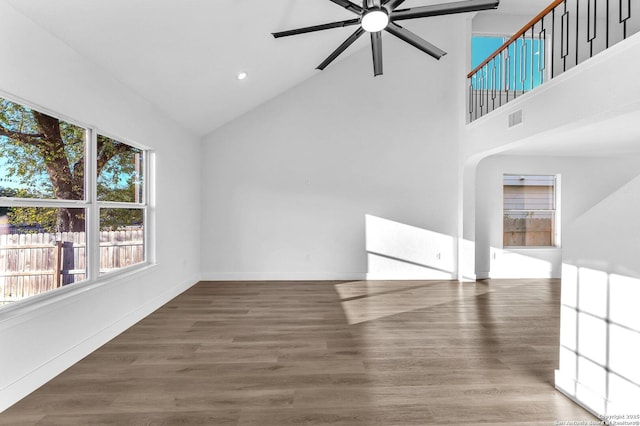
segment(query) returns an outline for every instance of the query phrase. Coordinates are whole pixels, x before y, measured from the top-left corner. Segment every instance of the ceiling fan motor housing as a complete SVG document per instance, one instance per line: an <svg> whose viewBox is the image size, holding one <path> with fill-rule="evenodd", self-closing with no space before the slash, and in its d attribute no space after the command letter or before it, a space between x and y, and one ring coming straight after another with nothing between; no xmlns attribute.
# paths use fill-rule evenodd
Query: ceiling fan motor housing
<svg viewBox="0 0 640 426"><path fill-rule="evenodd" d="M366 10L362 17L361 21L361 25L364 30L368 32L376 32L384 30L387 26L389 22L389 17L388 13L386 9L381 7L376 7Z"/></svg>

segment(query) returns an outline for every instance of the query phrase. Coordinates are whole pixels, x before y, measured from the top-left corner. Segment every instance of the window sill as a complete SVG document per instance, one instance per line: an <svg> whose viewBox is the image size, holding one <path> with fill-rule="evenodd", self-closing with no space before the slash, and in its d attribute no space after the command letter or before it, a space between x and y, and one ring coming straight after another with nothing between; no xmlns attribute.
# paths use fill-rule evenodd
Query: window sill
<svg viewBox="0 0 640 426"><path fill-rule="evenodd" d="M526 251L532 250L533 251L552 251L561 250L561 247L557 246L507 246L502 248L502 250L509 251L509 250Z"/></svg>
<svg viewBox="0 0 640 426"><path fill-rule="evenodd" d="M131 266L118 271L106 274L93 281L87 281L63 287L44 293L32 296L19 301L13 302L6 306L0 308L0 331L10 322L19 321L22 317L27 316L35 312L43 312L48 310L52 307L58 307L62 303L69 301L81 295L125 279L147 273L155 269L156 264L148 262Z"/></svg>

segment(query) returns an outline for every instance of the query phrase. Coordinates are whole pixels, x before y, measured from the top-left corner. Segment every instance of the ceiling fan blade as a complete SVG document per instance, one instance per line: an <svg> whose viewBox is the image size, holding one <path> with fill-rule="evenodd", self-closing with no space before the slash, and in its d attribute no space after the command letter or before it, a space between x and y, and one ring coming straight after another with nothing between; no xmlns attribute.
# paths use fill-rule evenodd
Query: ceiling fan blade
<svg viewBox="0 0 640 426"><path fill-rule="evenodd" d="M380 8L382 4L382 0L364 0L362 1L363 5L363 10L367 11L368 10L374 8Z"/></svg>
<svg viewBox="0 0 640 426"><path fill-rule="evenodd" d="M414 33L390 21L386 29L386 30L397 37L419 49L437 59L439 59L447 53L423 39Z"/></svg>
<svg viewBox="0 0 640 426"><path fill-rule="evenodd" d="M329 0L331 1L336 4L337 4L350 11L357 14L362 14L363 10L363 8L355 4L348 0Z"/></svg>
<svg viewBox="0 0 640 426"><path fill-rule="evenodd" d="M360 27L350 36L333 52L319 65L318 65L316 69L323 70L334 60L345 50L359 38L365 31L362 27Z"/></svg>
<svg viewBox="0 0 640 426"><path fill-rule="evenodd" d="M383 75L382 48L382 31L376 32L370 32L371 36L372 54L373 60L374 76Z"/></svg>
<svg viewBox="0 0 640 426"><path fill-rule="evenodd" d="M392 11L402 4L406 0L386 0L383 2L383 6L388 6L388 10L390 10Z"/></svg>
<svg viewBox="0 0 640 426"><path fill-rule="evenodd" d="M353 19L335 22L296 29L272 33L272 35L276 38L306 33L324 30L327 29L356 25L360 23L360 18L355 18Z"/></svg>
<svg viewBox="0 0 640 426"><path fill-rule="evenodd" d="M391 21L435 16L484 10L493 9L497 8L499 4L500 0L468 0L456 2L432 5L405 9L393 11L390 16Z"/></svg>

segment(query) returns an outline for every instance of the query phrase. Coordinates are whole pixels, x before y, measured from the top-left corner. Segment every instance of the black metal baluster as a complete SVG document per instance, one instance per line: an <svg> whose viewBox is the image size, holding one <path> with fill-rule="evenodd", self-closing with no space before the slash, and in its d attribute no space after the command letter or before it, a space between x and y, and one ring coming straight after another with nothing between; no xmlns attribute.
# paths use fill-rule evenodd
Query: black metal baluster
<svg viewBox="0 0 640 426"><path fill-rule="evenodd" d="M505 103L509 103L510 75L510 63L509 46L507 46L505 50L504 49L505 55L504 59L505 65L504 75L505 83Z"/></svg>
<svg viewBox="0 0 640 426"><path fill-rule="evenodd" d="M492 64L491 85L491 90L492 106L492 110L495 110L496 88L496 67L495 62L496 58L494 57L492 60Z"/></svg>
<svg viewBox="0 0 640 426"><path fill-rule="evenodd" d="M478 104L478 74L477 71L475 75L474 73L475 84L474 97L475 117L476 120L478 117L478 109L479 111Z"/></svg>
<svg viewBox="0 0 640 426"><path fill-rule="evenodd" d="M538 40L539 45L538 52L538 65L540 76L540 84L544 83L546 79L544 77L544 72L546 68L546 30L544 27L544 16L541 21L541 30L538 35Z"/></svg>
<svg viewBox="0 0 640 426"><path fill-rule="evenodd" d="M503 79L504 69L503 52L501 51L496 57L498 61L499 66L496 80L499 102L499 106L502 106L503 90Z"/></svg>
<svg viewBox="0 0 640 426"><path fill-rule="evenodd" d="M563 72L566 71L566 58L568 54L569 44L568 29L569 31L569 13L567 10L567 4L566 0L564 2L564 12L561 19L561 56L563 60Z"/></svg>
<svg viewBox="0 0 640 426"><path fill-rule="evenodd" d="M576 40L575 45L576 43L575 49L576 47L575 58L575 65L577 66L579 62L579 10L579 6L580 0L576 0Z"/></svg>
<svg viewBox="0 0 640 426"><path fill-rule="evenodd" d="M534 59L535 55L534 48L535 33L534 32L535 24L534 24L531 29L531 36L530 40L531 44L530 51L530 75L531 77L530 90L533 90L534 86Z"/></svg>
<svg viewBox="0 0 640 426"><path fill-rule="evenodd" d="M473 80L474 76L472 76L469 80L468 104L469 119L469 123L473 121Z"/></svg>
<svg viewBox="0 0 640 426"><path fill-rule="evenodd" d="M554 76L555 51L556 34L555 23L555 8L553 8L552 11L552 22L551 27L552 25L551 38L551 78L555 77Z"/></svg>
<svg viewBox="0 0 640 426"><path fill-rule="evenodd" d="M597 0L589 0L587 2L587 41L590 46L590 57L594 56L593 55L593 41L596 37L597 33ZM592 1L593 1L593 8L592 5ZM593 17L592 14L592 9L593 11Z"/></svg>
<svg viewBox="0 0 640 426"><path fill-rule="evenodd" d="M490 112L489 107L489 64L486 64L485 67L485 75L484 73L485 79L485 83L486 91L485 89L486 99L486 110L488 114Z"/></svg>
<svg viewBox="0 0 640 426"><path fill-rule="evenodd" d="M626 0L626 2L623 0L619 0L620 9L619 12L620 17L620 21L623 25L623 39L627 39L627 21L630 17L631 13L631 8L630 1L632 0ZM624 10L623 4L626 5L627 11L626 9L626 13L623 13L623 8Z"/></svg>
<svg viewBox="0 0 640 426"><path fill-rule="evenodd" d="M606 0L606 25L605 23L606 29L606 48L610 47L609 46L609 26L610 16L609 18L610 12L610 5L609 0Z"/></svg>
<svg viewBox="0 0 640 426"><path fill-rule="evenodd" d="M512 83L513 95L513 99L517 99L517 85L518 79L517 70L518 66L517 43L516 39L509 47L509 48L513 47L513 52L509 54L513 57L512 66L513 72L510 78L510 83Z"/></svg>
<svg viewBox="0 0 640 426"><path fill-rule="evenodd" d="M520 48L520 80L522 87L522 94L526 93L525 92L526 81L527 71L527 52L526 39L523 33L522 40L522 44Z"/></svg>
<svg viewBox="0 0 640 426"><path fill-rule="evenodd" d="M480 76L479 80L480 92L480 101L479 105L480 109L480 116L484 115L483 114L484 98L484 79L483 74L484 66L479 70Z"/></svg>

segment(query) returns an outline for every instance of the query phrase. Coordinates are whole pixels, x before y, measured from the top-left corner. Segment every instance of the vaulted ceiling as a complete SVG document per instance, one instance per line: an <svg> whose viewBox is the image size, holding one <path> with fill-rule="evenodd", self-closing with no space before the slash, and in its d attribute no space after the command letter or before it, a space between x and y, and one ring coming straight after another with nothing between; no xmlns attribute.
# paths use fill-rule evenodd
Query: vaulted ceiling
<svg viewBox="0 0 640 426"><path fill-rule="evenodd" d="M271 36L271 32L345 19L353 18L353 14L326 0L57 0L6 0L16 9L165 112L176 121L197 134L203 135L320 72L314 68L352 32L353 28L340 28L276 40ZM484 12L533 16L544 8L550 0L502 0L498 11ZM402 7L436 4L451 0L407 0ZM370 47L364 36L344 53L345 57L359 49ZM237 72L248 72L248 79L237 81ZM363 70L367 78L372 78L371 69ZM322 72L333 72L331 66ZM417 49L415 55L424 55Z"/></svg>

